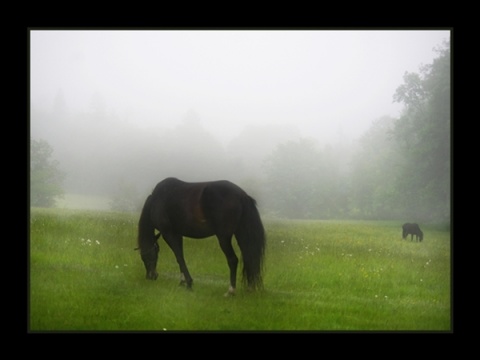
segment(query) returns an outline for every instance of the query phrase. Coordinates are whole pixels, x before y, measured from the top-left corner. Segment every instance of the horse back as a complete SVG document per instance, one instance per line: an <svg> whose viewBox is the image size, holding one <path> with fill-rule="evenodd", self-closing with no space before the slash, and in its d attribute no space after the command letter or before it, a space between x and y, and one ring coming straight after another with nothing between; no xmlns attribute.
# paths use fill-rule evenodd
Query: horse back
<svg viewBox="0 0 480 360"><path fill-rule="evenodd" d="M201 205L201 197L206 184L200 183L189 183L181 181L175 178L168 178L157 184L152 194L154 203L152 213L153 220L158 230L163 233L172 233L192 237L205 237L213 234L207 223Z"/></svg>
<svg viewBox="0 0 480 360"><path fill-rule="evenodd" d="M225 180L209 182L184 182L174 178L167 178L158 184L152 194L155 203L153 213L153 217L160 232L172 232L194 238L203 238L220 233L233 233L241 214L241 197L247 194L243 190L234 184Z"/></svg>
<svg viewBox="0 0 480 360"><path fill-rule="evenodd" d="M224 180L207 183L202 194L202 208L207 219L212 225L218 233L232 234L236 229L242 213L242 198L248 196L239 186L225 180Z"/></svg>

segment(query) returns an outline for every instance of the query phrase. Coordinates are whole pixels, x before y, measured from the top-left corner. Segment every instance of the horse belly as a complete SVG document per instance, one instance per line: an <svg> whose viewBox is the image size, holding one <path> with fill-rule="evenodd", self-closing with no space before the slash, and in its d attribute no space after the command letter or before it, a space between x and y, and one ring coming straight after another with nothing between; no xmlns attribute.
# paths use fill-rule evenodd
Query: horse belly
<svg viewBox="0 0 480 360"><path fill-rule="evenodd" d="M193 207L187 216L187 220L184 225L184 235L193 238L202 238L214 235L213 228L204 215L203 211L199 205Z"/></svg>
<svg viewBox="0 0 480 360"><path fill-rule="evenodd" d="M215 235L215 233L212 226L205 220L197 222L196 222L190 225L191 226L185 226L183 235L192 238L204 238L209 237Z"/></svg>

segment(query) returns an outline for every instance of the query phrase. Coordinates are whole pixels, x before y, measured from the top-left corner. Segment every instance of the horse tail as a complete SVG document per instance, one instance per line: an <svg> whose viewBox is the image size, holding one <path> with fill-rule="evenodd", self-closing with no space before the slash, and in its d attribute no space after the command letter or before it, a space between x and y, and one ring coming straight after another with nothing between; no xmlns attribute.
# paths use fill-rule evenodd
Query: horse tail
<svg viewBox="0 0 480 360"><path fill-rule="evenodd" d="M146 200L143 208L141 214L138 225L138 240L137 238L138 245L138 249L142 250L146 248L148 249L151 245L152 239L155 239L154 233L155 229L153 224L151 220L152 195L149 195Z"/></svg>
<svg viewBox="0 0 480 360"><path fill-rule="evenodd" d="M236 230L235 235L242 254L243 263L242 278L243 282L247 284L249 288L254 289L263 287L263 281L262 276L266 242L265 231L254 199L247 195L242 198L242 213L239 224Z"/></svg>
<svg viewBox="0 0 480 360"><path fill-rule="evenodd" d="M405 239L407 237L408 233L408 225L410 224L406 223L402 225L402 238Z"/></svg>

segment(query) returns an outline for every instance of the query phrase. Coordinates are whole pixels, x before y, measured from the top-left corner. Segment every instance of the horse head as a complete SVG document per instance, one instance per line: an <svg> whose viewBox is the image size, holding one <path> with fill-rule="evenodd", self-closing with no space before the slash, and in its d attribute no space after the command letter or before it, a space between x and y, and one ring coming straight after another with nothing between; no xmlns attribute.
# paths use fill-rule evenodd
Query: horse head
<svg viewBox="0 0 480 360"><path fill-rule="evenodd" d="M152 280L156 280L158 276L158 272L156 271L156 267L158 258L159 246L157 242L158 241L154 241L151 247L147 248L140 248L141 258L144 264L146 271L146 279Z"/></svg>

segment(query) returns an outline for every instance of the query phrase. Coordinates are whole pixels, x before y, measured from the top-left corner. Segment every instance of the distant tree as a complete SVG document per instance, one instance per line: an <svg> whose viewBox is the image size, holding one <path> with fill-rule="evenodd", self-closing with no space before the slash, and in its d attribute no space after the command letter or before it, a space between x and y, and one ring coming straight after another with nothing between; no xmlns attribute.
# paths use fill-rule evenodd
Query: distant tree
<svg viewBox="0 0 480 360"><path fill-rule="evenodd" d="M261 173L263 168L262 164L264 159L273 152L279 144L297 140L301 137L299 131L295 126L291 126L278 124L270 124L266 125L248 125L228 144L227 151L229 155L237 160L242 169L237 166L237 171L241 171L243 176L256 177Z"/></svg>
<svg viewBox="0 0 480 360"><path fill-rule="evenodd" d="M30 145L30 202L31 206L44 207L53 207L55 204L55 198L63 195L64 191L62 187L66 174L60 170L58 161L51 159L53 148L44 140L33 140L32 138Z"/></svg>
<svg viewBox="0 0 480 360"><path fill-rule="evenodd" d="M400 159L392 133L396 119L386 116L374 121L368 131L359 139L359 148L352 160L352 172L349 178L352 190L351 197L350 210L352 215L362 218L395 218L398 216L399 208L397 201L397 193L395 189L395 181L402 163L401 157Z"/></svg>
<svg viewBox="0 0 480 360"><path fill-rule="evenodd" d="M401 218L422 221L448 221L450 213L450 132L451 128L450 117L450 50L447 42L436 52L440 55L430 64L421 66L419 73L405 73L403 84L398 87L393 97L394 101L401 103L405 106L398 120L386 117L375 121L359 142L360 149L353 158L353 171L351 175L351 213L363 218Z"/></svg>
<svg viewBox="0 0 480 360"><path fill-rule="evenodd" d="M110 206L111 210L115 211L124 212L136 212L140 210L142 205L141 200L137 191L137 190L133 184L121 180L118 185L114 193L110 202Z"/></svg>
<svg viewBox="0 0 480 360"><path fill-rule="evenodd" d="M451 94L450 81L451 74L450 63L450 50L449 43L445 42L441 48L437 49L438 56L431 64L420 67L420 74L405 73L404 84L399 87L395 93L394 100L405 105L402 115L395 124L394 137L405 160L401 173L395 185L397 190L402 193L402 206L409 210L411 216L428 220L448 220L450 215L450 154L451 150L450 143L451 124L450 119L450 98Z"/></svg>
<svg viewBox="0 0 480 360"><path fill-rule="evenodd" d="M328 151L321 151L313 140L302 139L298 141L291 141L279 145L265 161L265 166L268 188L268 205L271 210L278 215L290 218L328 218L338 215L341 202L339 197L340 183L336 165Z"/></svg>

